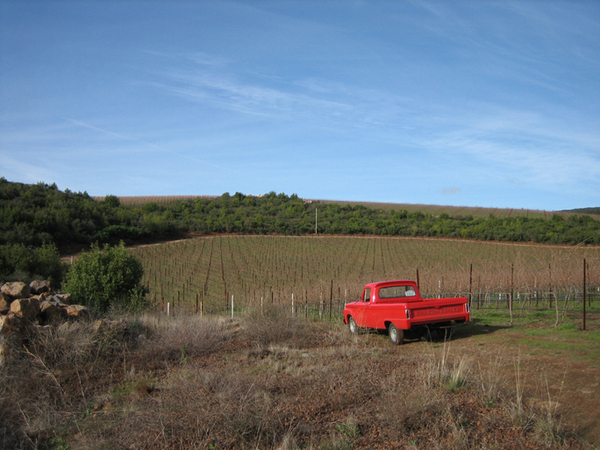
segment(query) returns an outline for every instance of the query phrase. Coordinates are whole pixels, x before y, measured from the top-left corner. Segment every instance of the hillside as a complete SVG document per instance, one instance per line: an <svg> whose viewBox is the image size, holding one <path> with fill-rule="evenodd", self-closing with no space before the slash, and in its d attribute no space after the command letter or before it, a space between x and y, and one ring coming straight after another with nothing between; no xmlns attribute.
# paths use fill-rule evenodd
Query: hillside
<svg viewBox="0 0 600 450"><path fill-rule="evenodd" d="M590 207L586 208L582 208L569 210L565 210L564 212L569 213L586 214L598 216L600 215L600 207Z"/></svg>
<svg viewBox="0 0 600 450"><path fill-rule="evenodd" d="M409 212L421 212L426 214L437 215L445 213L451 216L469 216L486 218L492 215L500 218L507 217L532 217L551 218L555 213L564 217L583 214L592 216L596 220L600 220L600 207L555 211L524 209L480 207L437 205L402 203L375 202L317 199L303 199L308 202L317 203L347 205L352 206L363 205L371 209L396 210L405 210ZM141 207L148 203L154 203L165 206L177 201L194 200L198 198L205 199L215 199L220 196L202 195L179 195L177 196L118 196L121 204L131 207ZM101 196L91 197L98 201L104 201L105 197Z"/></svg>
<svg viewBox="0 0 600 450"><path fill-rule="evenodd" d="M155 197L151 199L108 196L101 200L90 197L87 193L73 193L68 190L61 191L54 185L13 183L0 178L0 244L20 244L28 246L40 246L43 242L54 243L64 248L70 246L87 246L94 242L134 244L183 237L186 233L201 234L220 233L302 235L312 234L412 236L457 238L490 241L534 242L539 243L577 245L600 245L600 222L589 215L562 213L542 214L519 210L487 210L479 208L464 208L304 200L295 195L271 192L258 196L225 193L218 197Z"/></svg>

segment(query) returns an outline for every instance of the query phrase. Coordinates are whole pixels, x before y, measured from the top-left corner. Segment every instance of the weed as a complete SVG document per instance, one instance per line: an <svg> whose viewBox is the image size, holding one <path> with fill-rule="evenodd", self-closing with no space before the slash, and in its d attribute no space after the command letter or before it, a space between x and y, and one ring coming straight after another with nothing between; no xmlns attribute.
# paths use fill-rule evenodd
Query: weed
<svg viewBox="0 0 600 450"><path fill-rule="evenodd" d="M355 419L353 417L345 422L336 425L336 429L345 437L351 439L355 439L361 435L361 431L359 426Z"/></svg>
<svg viewBox="0 0 600 450"><path fill-rule="evenodd" d="M188 364L189 362L188 348L188 344L183 344L180 346L181 360L180 358L181 364Z"/></svg>

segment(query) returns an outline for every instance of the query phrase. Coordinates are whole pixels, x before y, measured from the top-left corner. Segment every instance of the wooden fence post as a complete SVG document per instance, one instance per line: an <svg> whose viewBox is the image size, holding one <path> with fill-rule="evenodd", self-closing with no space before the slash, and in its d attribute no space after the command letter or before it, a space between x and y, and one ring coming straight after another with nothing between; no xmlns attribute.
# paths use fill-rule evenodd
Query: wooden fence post
<svg viewBox="0 0 600 450"><path fill-rule="evenodd" d="M549 273L549 293L550 291L549 300L549 308L553 307L552 306L552 294L553 290L552 281L552 275L551 264L548 265Z"/></svg>
<svg viewBox="0 0 600 450"><path fill-rule="evenodd" d="M469 291L469 300L468 302L470 307L472 304L472 280L473 266L474 265L470 264Z"/></svg>
<svg viewBox="0 0 600 450"><path fill-rule="evenodd" d="M586 260L584 257L583 262L583 331L587 330L586 329L586 276Z"/></svg>
<svg viewBox="0 0 600 450"><path fill-rule="evenodd" d="M510 299L508 299L509 303L510 321L510 326L513 326L513 305L514 287L513 283L514 279L514 264L511 263L511 286Z"/></svg>
<svg viewBox="0 0 600 450"><path fill-rule="evenodd" d="M333 321L332 320L332 309L333 291L333 280L331 280L330 292L329 311L329 322Z"/></svg>

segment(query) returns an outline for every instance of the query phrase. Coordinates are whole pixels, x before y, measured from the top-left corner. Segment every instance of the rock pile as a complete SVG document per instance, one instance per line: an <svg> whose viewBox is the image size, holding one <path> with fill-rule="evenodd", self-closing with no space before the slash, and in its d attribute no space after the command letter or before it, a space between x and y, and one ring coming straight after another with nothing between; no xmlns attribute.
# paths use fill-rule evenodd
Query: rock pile
<svg viewBox="0 0 600 450"><path fill-rule="evenodd" d="M14 282L6 283L1 287L0 298L0 367L3 366L8 347L12 345L21 346L34 336L40 329L59 325L68 321L83 319L90 319L91 315L85 306L71 304L71 294L52 293L49 282L36 280L28 285L22 282Z"/></svg>

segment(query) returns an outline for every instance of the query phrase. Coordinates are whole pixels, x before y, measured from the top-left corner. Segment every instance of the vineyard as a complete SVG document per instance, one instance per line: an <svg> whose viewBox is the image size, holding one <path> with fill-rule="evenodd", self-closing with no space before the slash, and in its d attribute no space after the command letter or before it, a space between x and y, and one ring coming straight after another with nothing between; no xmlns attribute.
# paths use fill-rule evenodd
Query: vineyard
<svg viewBox="0 0 600 450"><path fill-rule="evenodd" d="M234 236L229 235L197 238L131 249L142 260L145 270L144 284L150 288L150 298L159 306L182 310L210 313L231 311L232 303L234 311L266 305L289 305L297 311L329 315L338 314L344 303L358 299L365 283L389 279L413 279L418 281L423 296L468 296L476 307L499 307L511 298L519 308L551 307L556 299L564 310L577 307L583 296L583 261L586 260L586 293L589 300L597 298L600 285L600 248L513 244L420 238L315 236L310 237L260 236Z"/></svg>

